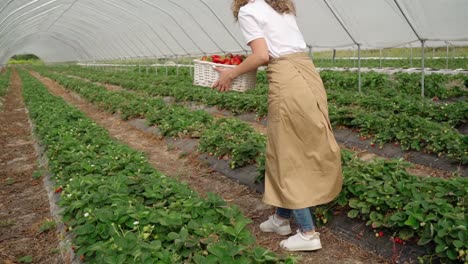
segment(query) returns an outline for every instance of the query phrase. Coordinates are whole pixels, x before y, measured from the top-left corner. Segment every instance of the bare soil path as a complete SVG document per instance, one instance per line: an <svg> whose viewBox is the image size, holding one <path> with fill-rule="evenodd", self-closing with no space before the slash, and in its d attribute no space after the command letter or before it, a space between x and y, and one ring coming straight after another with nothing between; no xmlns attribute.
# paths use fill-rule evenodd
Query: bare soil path
<svg viewBox="0 0 468 264"><path fill-rule="evenodd" d="M33 174L37 169L37 154L34 148L35 141L32 135L27 112L21 92L21 81L16 71L12 72L12 85L5 98L3 109L0 113L0 264L20 263L20 259L31 257L32 263L54 264L63 263L58 248L58 239L55 227L40 233L39 229L44 222L52 220L49 207L49 200L42 179L33 179Z"/></svg>

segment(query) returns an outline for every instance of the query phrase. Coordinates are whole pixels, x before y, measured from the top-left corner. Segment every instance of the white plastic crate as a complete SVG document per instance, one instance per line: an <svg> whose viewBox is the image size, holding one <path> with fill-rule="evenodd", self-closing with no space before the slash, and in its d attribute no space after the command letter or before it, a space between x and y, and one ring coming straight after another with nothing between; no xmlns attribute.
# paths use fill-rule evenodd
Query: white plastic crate
<svg viewBox="0 0 468 264"><path fill-rule="evenodd" d="M219 73L213 67L229 68L233 68L237 65L228 65L199 60L194 60L194 84L199 86L210 87L219 79ZM256 77L257 73L256 71L252 71L239 76L234 79L231 86L231 90L235 91L242 92L255 87L256 83Z"/></svg>

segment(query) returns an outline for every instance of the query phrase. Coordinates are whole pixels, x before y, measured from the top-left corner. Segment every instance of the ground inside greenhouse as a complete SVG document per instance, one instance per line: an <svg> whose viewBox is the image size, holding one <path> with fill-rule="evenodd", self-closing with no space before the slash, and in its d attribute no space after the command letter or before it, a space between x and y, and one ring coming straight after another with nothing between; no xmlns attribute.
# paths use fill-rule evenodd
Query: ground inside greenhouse
<svg viewBox="0 0 468 264"><path fill-rule="evenodd" d="M42 179L33 179L33 174L37 169L37 156L26 109L21 94L21 83L17 74L12 75L12 85L4 99L4 103L0 110L0 222L0 264L20 263L21 259L25 264L30 257L31 263L45 263L49 264L62 263L58 246L58 240L55 228L43 232L39 231L44 222L52 220L49 209L49 200Z"/></svg>
<svg viewBox="0 0 468 264"><path fill-rule="evenodd" d="M273 208L262 203L260 194L247 186L236 183L198 159L195 154L184 152L176 148L172 148L165 142L152 133L138 129L128 122L122 121L118 116L105 113L73 93L67 91L55 82L47 78L41 77L37 74L33 74L46 85L50 92L65 99L71 105L75 106L98 124L107 129L112 137L129 146L145 153L153 166L165 174L186 183L193 189L203 195L209 192L216 193L232 204L239 206L245 216L253 220L249 227L256 239L258 244L280 254L286 254L279 247L279 242L284 238L278 235L261 233L258 227L260 223L273 213ZM386 263L390 261L380 257L376 254L344 240L335 234L327 226L320 229L322 242L324 246L322 250L310 253L300 253L294 254L302 259L299 263Z"/></svg>
<svg viewBox="0 0 468 264"><path fill-rule="evenodd" d="M41 180L34 180L31 175L36 169L37 157L32 146L34 143L29 132L25 131L23 136L28 139L17 139L15 135L29 127L28 121L22 101L17 72L12 75L14 84L6 98L0 117L0 122L9 126L2 125L0 147L5 150L0 154L0 216L0 263L18 263L17 259L26 254L36 256L34 263L56 263L57 251L57 240L54 231L37 235L38 227L44 220L24 216L33 213L44 212L43 218L50 218L48 200ZM187 183L190 187L203 195L209 192L218 194L231 204L238 205L246 216L254 221L249 227L256 238L258 244L280 254L285 254L279 247L279 241L283 238L275 234L262 234L257 226L273 212L273 208L265 205L261 202L261 195L252 188L235 182L213 168L208 161L202 161L195 153L176 148L167 139L162 140L147 127L135 125L135 121L122 121L118 116L105 113L49 79L33 74L45 84L51 93L63 97L69 104L78 108L98 124L107 129L112 137L137 150L144 152L153 166L165 174ZM392 253L395 258L404 253L401 248L393 249L388 237L376 240L369 228L358 222L344 218L327 227L320 228L323 249L316 252L294 254L302 258L301 263L392 263L391 256L381 257L369 248L388 247L386 251ZM442 176L440 172L432 172L424 167L414 167L416 174ZM337 225L352 227L354 232L337 232ZM16 169L20 167L29 160L28 172L16 173ZM3 219L10 219L19 223L19 219L27 218L24 223L13 226ZM361 158L374 159L375 154L366 152L361 154ZM12 216L8 218L3 215L4 206L8 206ZM22 112L25 118L15 119L16 112ZM8 247L6 241L12 241L19 246ZM6 178L15 179L12 185L6 184ZM30 150L23 149L23 144L31 146ZM36 240L45 237L51 240ZM108 87L117 90L118 86ZM4 239L4 233L10 236ZM6 156L3 152L11 152ZM31 185L39 189L32 189Z"/></svg>

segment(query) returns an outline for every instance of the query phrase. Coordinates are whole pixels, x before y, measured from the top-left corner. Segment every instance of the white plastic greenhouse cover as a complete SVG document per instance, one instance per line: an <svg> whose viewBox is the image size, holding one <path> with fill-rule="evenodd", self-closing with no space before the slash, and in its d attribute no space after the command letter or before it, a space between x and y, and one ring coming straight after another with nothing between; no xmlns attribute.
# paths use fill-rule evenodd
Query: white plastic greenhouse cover
<svg viewBox="0 0 468 264"><path fill-rule="evenodd" d="M249 52L230 10L231 0L0 0L0 65L4 64L14 54L34 53L47 62L108 60L113 59L193 56L212 53ZM314 50L337 48L382 48L402 46L420 46L423 39L427 46L468 45L468 26L466 16L468 12L468 0L296 0L298 22L308 45Z"/></svg>

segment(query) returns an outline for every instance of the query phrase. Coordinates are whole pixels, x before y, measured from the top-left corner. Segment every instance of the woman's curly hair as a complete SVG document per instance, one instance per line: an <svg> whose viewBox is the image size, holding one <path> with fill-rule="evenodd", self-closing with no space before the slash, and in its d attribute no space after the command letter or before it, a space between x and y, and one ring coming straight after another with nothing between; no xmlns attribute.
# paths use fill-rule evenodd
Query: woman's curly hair
<svg viewBox="0 0 468 264"><path fill-rule="evenodd" d="M274 10L281 14L291 14L295 15L296 13L295 6L292 0L265 0L265 2L269 4ZM250 0L233 0L232 8L233 14L236 20L238 19L238 14L241 7L247 4Z"/></svg>

